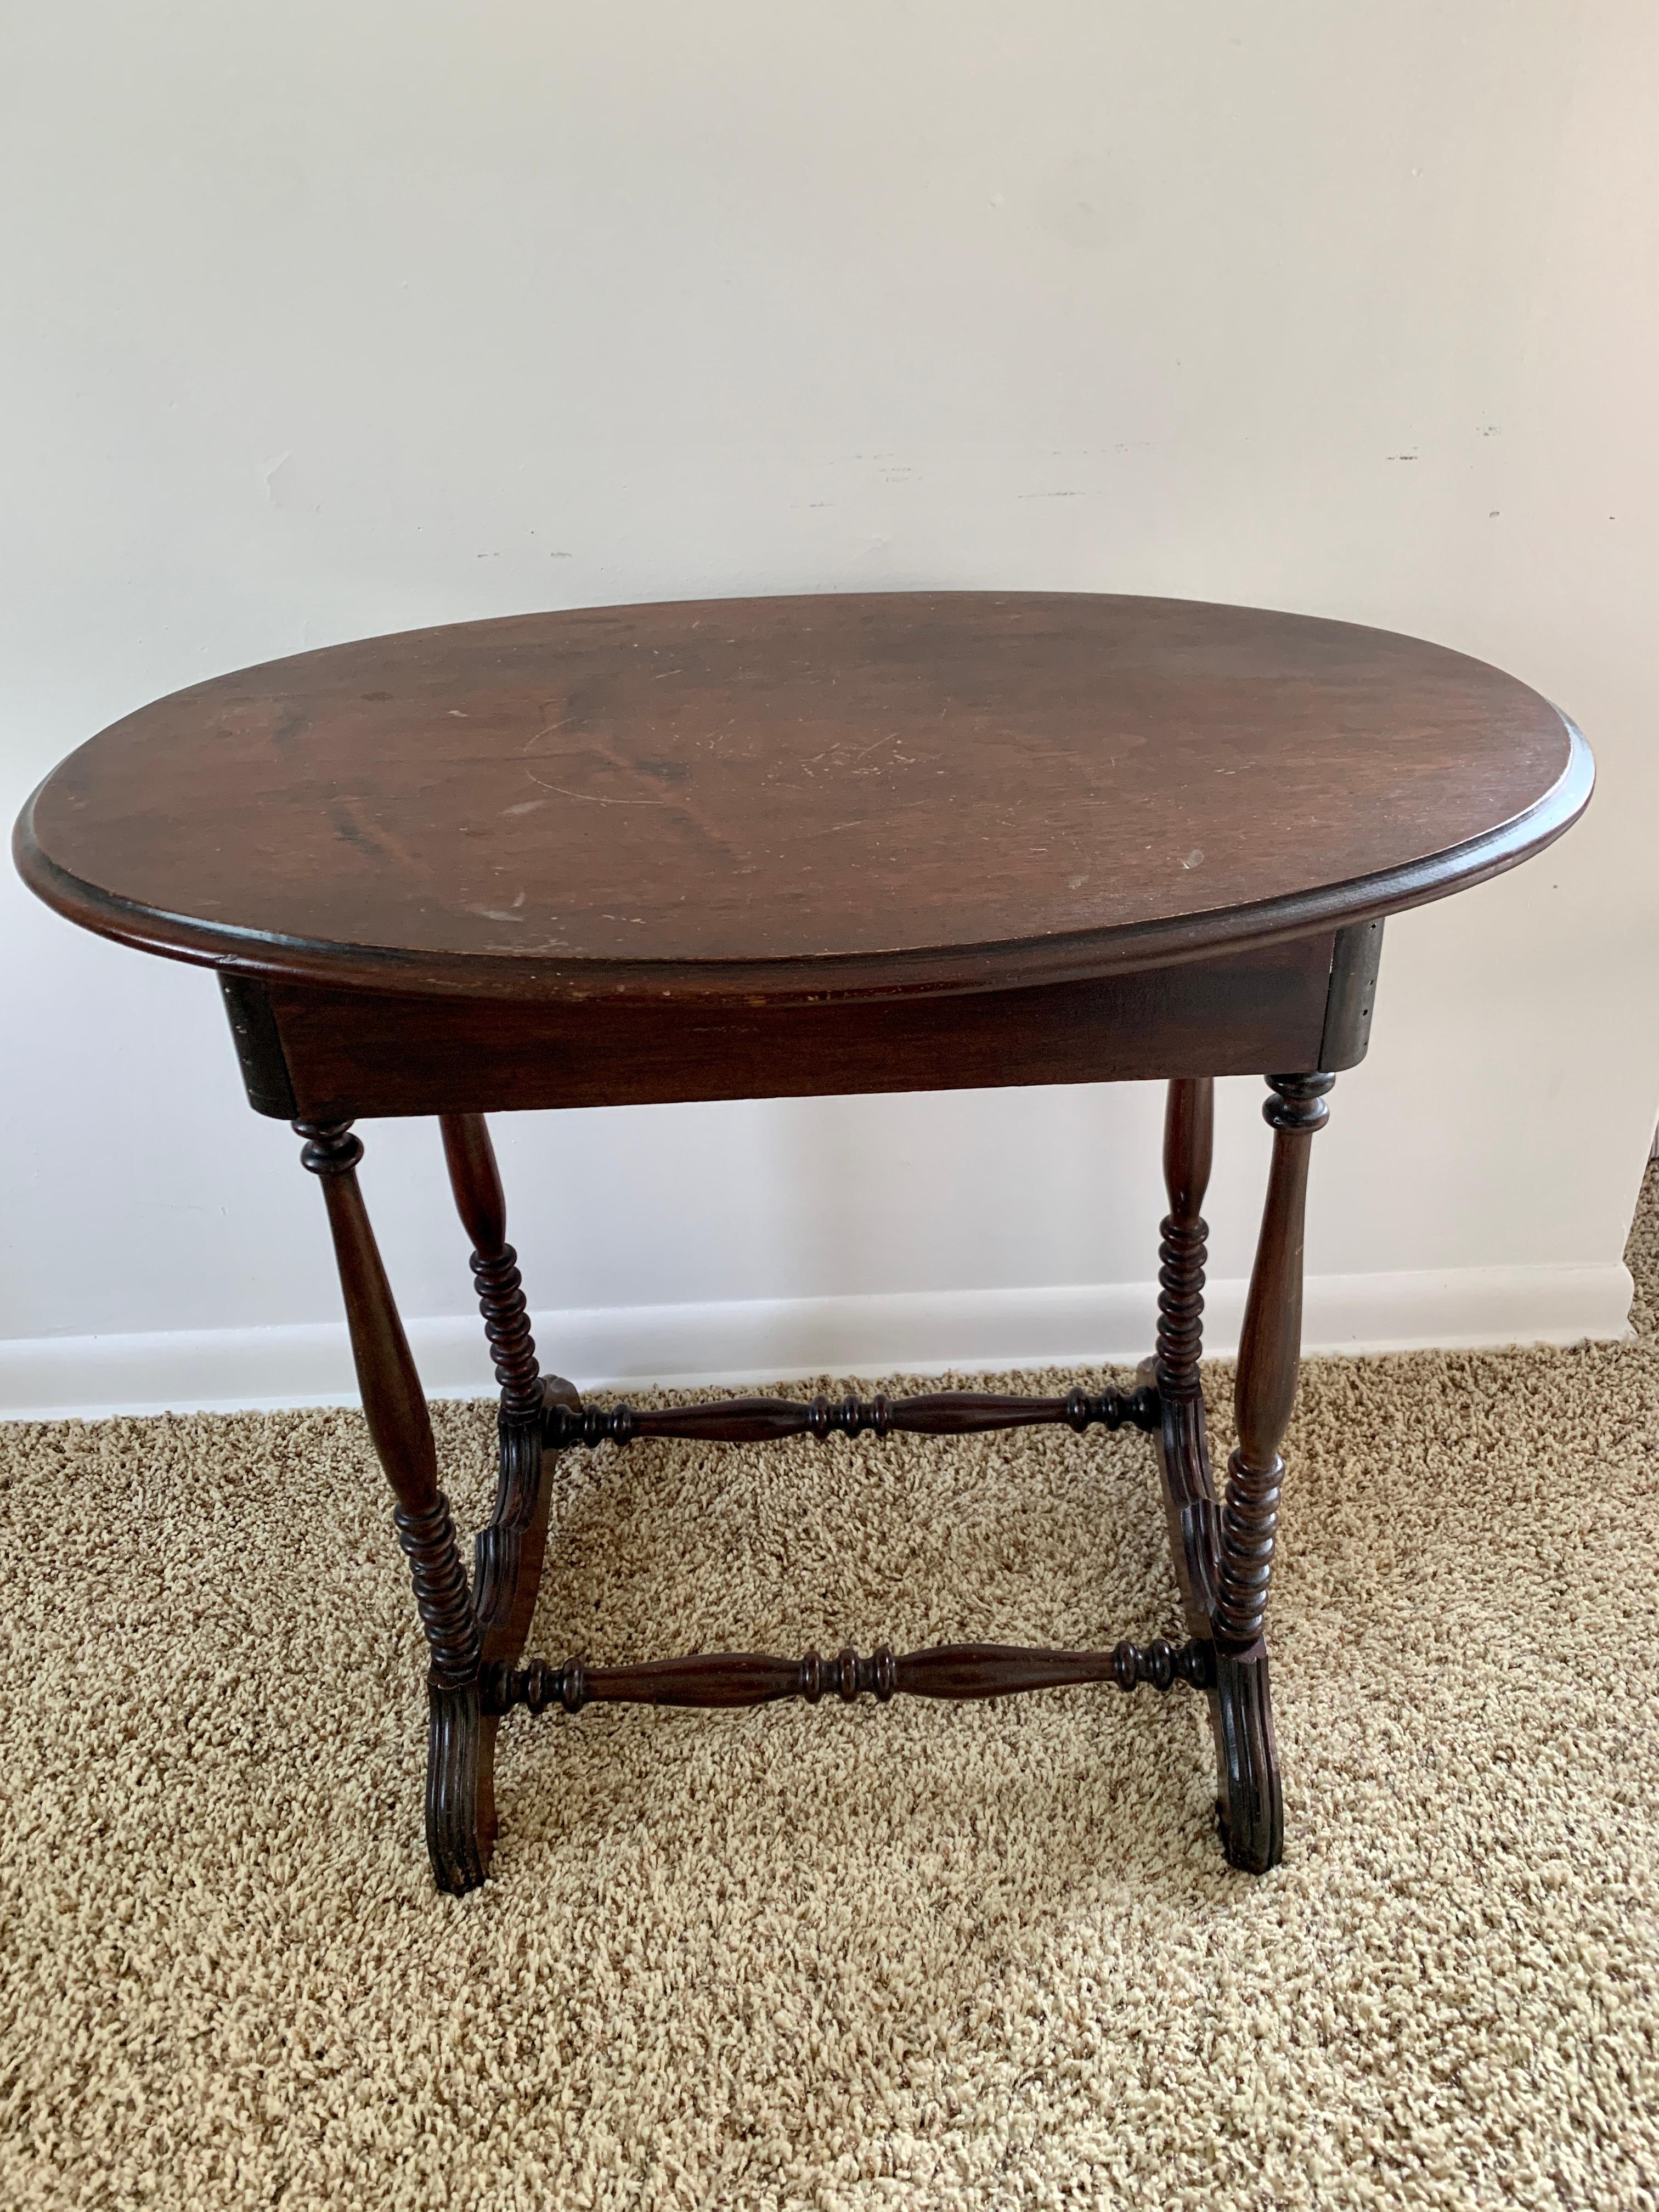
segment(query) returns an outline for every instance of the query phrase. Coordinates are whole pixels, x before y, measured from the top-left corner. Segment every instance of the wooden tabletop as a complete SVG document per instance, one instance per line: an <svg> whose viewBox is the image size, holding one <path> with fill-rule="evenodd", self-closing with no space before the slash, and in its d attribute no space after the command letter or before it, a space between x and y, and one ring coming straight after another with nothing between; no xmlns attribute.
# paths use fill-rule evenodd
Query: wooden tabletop
<svg viewBox="0 0 1659 2212"><path fill-rule="evenodd" d="M19 818L14 849L30 885L76 922L152 951L252 973L514 998L768 998L939 990L1108 974L1303 935L1421 902L1508 867L1559 835L1587 803L1593 774L1584 742L1549 702L1492 667L1427 642L1346 623L1229 606L1100 595L952 592L758 599L563 611L428 629L319 650L208 681L140 709L89 740L49 776Z"/></svg>

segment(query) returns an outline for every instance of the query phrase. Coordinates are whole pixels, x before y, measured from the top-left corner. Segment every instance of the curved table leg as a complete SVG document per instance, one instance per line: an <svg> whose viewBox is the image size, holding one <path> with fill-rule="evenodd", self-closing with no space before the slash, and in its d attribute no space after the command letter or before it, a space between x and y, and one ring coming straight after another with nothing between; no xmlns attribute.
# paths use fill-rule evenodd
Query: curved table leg
<svg viewBox="0 0 1659 2212"><path fill-rule="evenodd" d="M395 1494L394 1526L410 1565L416 1600L429 1649L427 1838L434 1876L441 1888L460 1894L483 1881L489 1846L478 1830L481 1638L447 1499L438 1486L434 1445L426 1404L355 1175L363 1148L348 1123L294 1123L305 1140L301 1163L319 1178L325 1194L364 1413L376 1451Z"/></svg>
<svg viewBox="0 0 1659 2212"><path fill-rule="evenodd" d="M581 1409L574 1386L558 1377L540 1377L515 1249L507 1242L505 1196L487 1121L483 1115L459 1114L441 1116L445 1155L458 1212L473 1246L471 1264L500 1391L498 1485L490 1521L475 1539L474 1586L484 1666L514 1667L522 1655L530 1630L544 1562L551 1488L544 1444L544 1411L550 1402ZM478 1729L477 1787L479 1841L486 1866L495 1838L494 1758L499 1717L485 1713Z"/></svg>
<svg viewBox="0 0 1659 2212"><path fill-rule="evenodd" d="M1310 1139L1329 1117L1325 1098L1334 1076L1317 1073L1268 1078L1273 1094L1262 1110L1274 1133L1269 1181L1242 1334L1235 1392L1238 1443L1230 1459L1219 1529L1213 1626L1217 1679L1212 1698L1220 1772L1219 1814L1226 1855L1232 1864L1260 1874L1279 1862L1283 1850L1282 1792L1272 1716L1265 1625L1284 1463L1278 1451L1294 1403L1300 1358L1305 1199Z"/></svg>

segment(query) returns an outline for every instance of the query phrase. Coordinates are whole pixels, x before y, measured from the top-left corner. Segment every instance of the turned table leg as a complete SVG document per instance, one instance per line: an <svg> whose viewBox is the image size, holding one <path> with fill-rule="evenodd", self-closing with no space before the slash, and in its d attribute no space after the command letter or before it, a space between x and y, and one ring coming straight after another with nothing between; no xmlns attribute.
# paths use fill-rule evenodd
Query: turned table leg
<svg viewBox="0 0 1659 2212"><path fill-rule="evenodd" d="M1273 1094L1262 1110L1274 1133L1268 1185L1241 1340L1235 1392L1238 1443L1231 1456L1220 1524L1213 1627L1217 1670L1213 1702L1220 1769L1220 1816L1227 1857L1235 1865L1260 1873L1279 1863L1283 1848L1282 1793L1272 1717L1264 1630L1284 1465L1279 1449L1294 1402L1300 1361L1304 1211L1310 1140L1329 1115L1325 1099L1335 1077L1317 1073L1268 1078Z"/></svg>
<svg viewBox="0 0 1659 2212"><path fill-rule="evenodd" d="M474 1586L484 1668L511 1668L521 1656L529 1633L544 1565L550 1501L550 1483L544 1443L544 1414L549 1404L580 1410L579 1394L562 1378L540 1376L515 1250L507 1241L505 1198L488 1123L482 1115L456 1114L440 1117L447 1164L459 1216L473 1247L471 1265L501 1396L498 1416L499 1461L497 1490L491 1518L475 1540ZM495 1838L494 1759L499 1717L486 1711L481 1721L478 1763L479 1830L486 1860Z"/></svg>
<svg viewBox="0 0 1659 2212"><path fill-rule="evenodd" d="M1213 1079L1199 1078L1171 1080L1166 1097L1163 1165L1170 1210L1161 1225L1158 1312L1156 1356L1141 1366L1140 1379L1157 1387L1160 1415L1157 1449L1170 1541L1188 1638L1209 1639L1213 1601L1214 1505L1200 1372L1206 1226L1200 1212L1211 1172L1213 1129Z"/></svg>
<svg viewBox="0 0 1659 2212"><path fill-rule="evenodd" d="M427 1837L434 1875L441 1888L460 1894L483 1881L489 1848L478 1832L481 1637L447 1501L438 1485L435 1451L427 1407L355 1174L363 1147L347 1123L295 1123L305 1141L301 1162L322 1183L344 1300L356 1370L370 1436L397 1499L393 1519L399 1542L408 1557L417 1606L429 1649Z"/></svg>

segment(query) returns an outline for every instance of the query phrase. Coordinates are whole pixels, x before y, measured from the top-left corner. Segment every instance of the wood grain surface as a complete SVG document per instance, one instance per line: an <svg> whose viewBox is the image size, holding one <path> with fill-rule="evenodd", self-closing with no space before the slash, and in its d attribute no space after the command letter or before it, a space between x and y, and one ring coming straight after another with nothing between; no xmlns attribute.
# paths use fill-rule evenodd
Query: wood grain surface
<svg viewBox="0 0 1659 2212"><path fill-rule="evenodd" d="M1076 594L905 593L677 604L531 615L337 646L212 680L141 709L90 740L50 775L20 819L15 849L33 888L78 923L173 956L294 980L518 1000L814 998L1060 981L1242 949L1415 904L1510 865L1561 832L1589 799L1589 753L1558 710L1513 678L1438 646L1341 623L1199 603Z"/></svg>

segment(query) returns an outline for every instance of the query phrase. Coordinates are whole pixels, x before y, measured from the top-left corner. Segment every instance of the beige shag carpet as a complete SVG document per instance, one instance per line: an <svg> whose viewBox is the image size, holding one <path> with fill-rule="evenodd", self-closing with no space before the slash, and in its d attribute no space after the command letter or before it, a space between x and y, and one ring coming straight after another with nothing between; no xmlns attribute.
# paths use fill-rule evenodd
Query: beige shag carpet
<svg viewBox="0 0 1659 2212"><path fill-rule="evenodd" d="M1659 2204L1659 1393L1652 1189L1633 1252L1646 1277L1638 1342L1614 1347L1314 1363L1296 1413L1272 1627L1289 1832L1285 1864L1264 1881L1228 1873L1212 1836L1211 1754L1194 1697L1067 1690L980 1708L790 1706L736 1717L615 1708L506 1725L496 1880L462 1904L433 1893L421 1841L422 1654L365 1431L346 1412L15 1426L3 1433L1 2203L17 2207L757 2208L1653 2206ZM739 1449L649 1445L569 1458L535 1647L555 1657L983 1637L1102 1644L1177 1621L1148 1440L1053 1431L1012 1438ZM452 1492L476 1516L489 1492L489 1409L450 1404L436 1415Z"/></svg>

